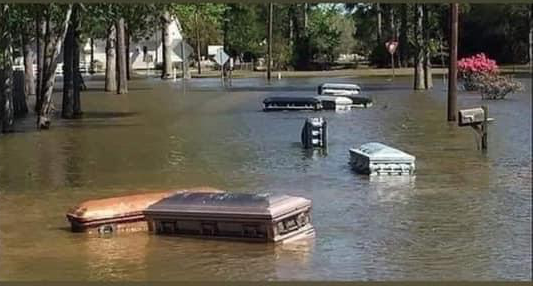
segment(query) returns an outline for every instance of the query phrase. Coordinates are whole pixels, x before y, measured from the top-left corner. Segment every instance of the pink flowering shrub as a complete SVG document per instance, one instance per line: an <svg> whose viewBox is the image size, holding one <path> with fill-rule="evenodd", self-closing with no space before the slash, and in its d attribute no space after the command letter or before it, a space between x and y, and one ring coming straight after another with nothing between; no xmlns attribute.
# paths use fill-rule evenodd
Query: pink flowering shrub
<svg viewBox="0 0 533 286"><path fill-rule="evenodd" d="M462 59L458 61L458 69L459 75L463 81L464 88L469 91L478 90L477 82L476 79L481 75L493 75L499 73L498 67L495 61L490 59L485 56L486 55L482 53L474 56Z"/></svg>
<svg viewBox="0 0 533 286"><path fill-rule="evenodd" d="M472 91L476 90L480 92L483 99L503 99L507 95L518 91L522 89L521 83L509 77L501 76L499 69L495 61L488 58L482 53L468 58L464 58L458 61L458 69L459 75L462 79L465 90Z"/></svg>

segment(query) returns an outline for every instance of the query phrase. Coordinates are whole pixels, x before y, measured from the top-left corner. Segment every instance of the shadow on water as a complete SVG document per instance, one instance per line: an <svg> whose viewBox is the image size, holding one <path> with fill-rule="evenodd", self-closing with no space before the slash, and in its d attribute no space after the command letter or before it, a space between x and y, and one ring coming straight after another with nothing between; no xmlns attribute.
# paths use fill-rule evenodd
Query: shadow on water
<svg viewBox="0 0 533 286"><path fill-rule="evenodd" d="M130 117L135 116L139 114L139 112L130 112L110 111L86 111L82 113L82 118L97 119L118 118Z"/></svg>

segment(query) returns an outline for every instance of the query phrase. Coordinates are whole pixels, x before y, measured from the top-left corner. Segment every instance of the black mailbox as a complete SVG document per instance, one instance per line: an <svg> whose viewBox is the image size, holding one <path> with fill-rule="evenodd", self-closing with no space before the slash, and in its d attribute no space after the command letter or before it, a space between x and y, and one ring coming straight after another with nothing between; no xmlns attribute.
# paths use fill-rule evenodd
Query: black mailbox
<svg viewBox="0 0 533 286"><path fill-rule="evenodd" d="M461 126L469 126L481 124L485 120L485 116L484 111L482 108L471 108L473 109L468 109L460 110L458 113L458 125Z"/></svg>

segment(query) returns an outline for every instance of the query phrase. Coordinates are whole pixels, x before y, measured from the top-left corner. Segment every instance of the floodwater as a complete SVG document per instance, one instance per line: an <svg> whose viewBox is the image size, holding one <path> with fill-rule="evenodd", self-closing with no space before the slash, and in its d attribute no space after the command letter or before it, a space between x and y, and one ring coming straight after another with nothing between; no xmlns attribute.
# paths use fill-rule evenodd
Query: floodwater
<svg viewBox="0 0 533 286"><path fill-rule="evenodd" d="M223 87L219 79L195 79L184 83L141 78L130 81L130 94L118 95L101 91L103 81L87 79L89 90L81 94L85 116L82 120L54 120L51 130L39 132L34 129L35 118L30 117L17 123L18 132L0 136L0 280L420 280L532 280L532 240L531 80L522 78L526 90L503 101L482 101L478 95L460 92L459 107L474 107L488 103L490 117L496 118L489 128L489 150L485 154L477 149L473 129L446 123L446 97L441 78L435 77L436 88L430 92L412 92L410 78L399 78L393 83L383 78L281 79L268 84L262 79L234 79L232 87ZM142 233L90 238L83 234L70 232L64 214L68 208L84 200L154 190L178 188L205 185L240 192L286 193L312 199L316 239L281 246L158 236ZM323 81L356 82L376 101L372 108L341 112L261 112L262 99L275 95L305 96L315 94L317 85ZM380 141L415 155L417 166L416 177L370 179L350 171L348 149L372 141ZM326 153L303 151L299 142L301 129L306 117L323 116L329 123L329 147ZM55 99L58 111L61 100Z"/></svg>

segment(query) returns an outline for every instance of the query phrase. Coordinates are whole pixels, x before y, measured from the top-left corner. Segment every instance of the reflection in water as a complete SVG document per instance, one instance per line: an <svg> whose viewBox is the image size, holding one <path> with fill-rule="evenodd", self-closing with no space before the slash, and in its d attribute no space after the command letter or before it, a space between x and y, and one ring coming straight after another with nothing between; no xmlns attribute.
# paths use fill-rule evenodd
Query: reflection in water
<svg viewBox="0 0 533 286"><path fill-rule="evenodd" d="M87 264L87 275L90 280L132 280L130 279L146 280L145 262L148 249L147 248L149 242L150 236L145 233L132 233L125 235L111 235L107 237L94 237L86 236L79 239L83 240L81 247L84 251Z"/></svg>
<svg viewBox="0 0 533 286"><path fill-rule="evenodd" d="M266 86L264 79L235 79L231 87L222 88L219 79L162 82L158 79L133 79L129 95L112 95L99 91L102 81L87 80L90 90L84 93L83 106L87 116L81 120L54 120L51 130L36 133L32 116L16 123L20 132L0 136L0 279L73 280L232 280L288 280L489 279L531 280L531 120L531 82L524 80L526 90L505 101L481 101L477 95L462 92L459 98L459 108L487 104L495 121L490 128L489 149L486 154L477 151L471 130L445 122L446 97L440 82L432 92L411 92L411 79L399 78L394 83L385 83L380 79L357 79L365 92L374 99L374 107L342 113L328 111L261 113L261 102L265 97L277 95L306 96L314 94L322 79L281 79ZM312 199L316 236L309 246L252 244L134 234L105 238L91 238L69 232L64 212L75 203L90 199L137 193L147 190L164 190L203 185L241 192L287 193ZM349 149L373 141L381 142L416 156L416 177L372 177L355 174L349 166ZM302 124L309 116L322 117L328 122L328 152L303 150L299 142Z"/></svg>

